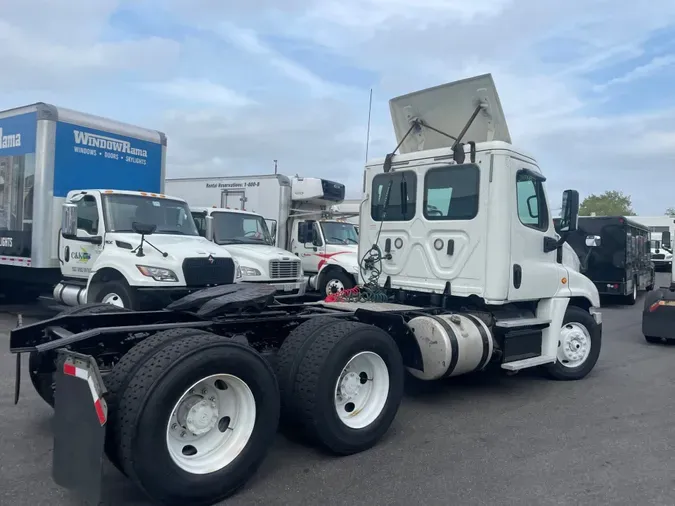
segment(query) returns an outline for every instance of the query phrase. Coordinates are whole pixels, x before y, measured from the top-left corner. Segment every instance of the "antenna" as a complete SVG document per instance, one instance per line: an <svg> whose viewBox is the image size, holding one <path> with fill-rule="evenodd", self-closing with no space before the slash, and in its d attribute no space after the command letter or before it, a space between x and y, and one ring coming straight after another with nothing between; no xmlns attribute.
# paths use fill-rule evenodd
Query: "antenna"
<svg viewBox="0 0 675 506"><path fill-rule="evenodd" d="M274 172L275 176L277 174L278 164L278 160L274 159L276 160L273 160L274 164Z"/></svg>
<svg viewBox="0 0 675 506"><path fill-rule="evenodd" d="M368 114L367 131L366 141L365 158L366 163L368 162L369 142L371 123L372 100L373 93L373 89L371 87L370 91L369 102Z"/></svg>

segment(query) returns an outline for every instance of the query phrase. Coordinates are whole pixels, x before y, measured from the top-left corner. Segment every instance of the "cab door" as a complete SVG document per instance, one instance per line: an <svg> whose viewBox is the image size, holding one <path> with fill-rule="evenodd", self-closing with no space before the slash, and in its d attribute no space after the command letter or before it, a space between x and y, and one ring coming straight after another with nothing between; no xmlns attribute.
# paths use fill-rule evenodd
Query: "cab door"
<svg viewBox="0 0 675 506"><path fill-rule="evenodd" d="M537 167L515 158L510 158L508 165L512 180L511 191L512 205L511 234L511 262L508 301L544 299L554 297L562 286L566 271L557 261L557 237L550 214L543 183L545 179Z"/></svg>
<svg viewBox="0 0 675 506"><path fill-rule="evenodd" d="M95 262L103 250L104 227L100 202L97 196L79 194L70 200L77 205L77 232L75 237L61 237L60 244L60 255L62 273L66 276L87 279Z"/></svg>

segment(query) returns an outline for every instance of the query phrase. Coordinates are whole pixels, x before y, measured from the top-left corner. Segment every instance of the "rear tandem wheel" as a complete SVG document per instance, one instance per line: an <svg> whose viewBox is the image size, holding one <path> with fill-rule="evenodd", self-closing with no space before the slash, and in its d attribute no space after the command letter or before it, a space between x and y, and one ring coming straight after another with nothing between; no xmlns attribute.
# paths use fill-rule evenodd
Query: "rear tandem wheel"
<svg viewBox="0 0 675 506"><path fill-rule="evenodd" d="M263 460L275 437L279 415L279 395L277 382L271 367L255 350L247 346L207 332L191 329L175 329L159 333L132 349L119 363L114 387L110 385L115 408L109 412L106 452L112 462L152 499L166 505L210 505L226 498L238 490L255 472Z"/></svg>

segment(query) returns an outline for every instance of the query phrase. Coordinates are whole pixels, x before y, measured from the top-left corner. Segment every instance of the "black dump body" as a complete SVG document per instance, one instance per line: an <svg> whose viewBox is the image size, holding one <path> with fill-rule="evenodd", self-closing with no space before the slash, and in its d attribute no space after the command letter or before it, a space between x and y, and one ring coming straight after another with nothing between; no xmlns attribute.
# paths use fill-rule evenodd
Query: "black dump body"
<svg viewBox="0 0 675 506"><path fill-rule="evenodd" d="M650 285L654 275L654 268L650 258L649 239L649 229L623 216L615 217L580 217L577 230L568 236L567 241L580 258L583 272L590 279L594 282L600 294L609 295L628 295L632 289L632 281L636 280L640 289ZM601 241L600 246L590 247L585 244L587 236L599 236Z"/></svg>

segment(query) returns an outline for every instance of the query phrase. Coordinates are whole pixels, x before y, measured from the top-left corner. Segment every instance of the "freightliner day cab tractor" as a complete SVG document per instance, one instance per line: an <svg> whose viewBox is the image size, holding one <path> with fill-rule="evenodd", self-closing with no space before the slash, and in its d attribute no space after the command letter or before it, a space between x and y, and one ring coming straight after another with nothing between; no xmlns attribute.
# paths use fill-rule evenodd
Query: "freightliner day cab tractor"
<svg viewBox="0 0 675 506"><path fill-rule="evenodd" d="M654 343L671 342L675 341L675 266L671 266L671 274L668 286L658 288L646 294L644 302L642 321L642 331L646 341L650 343ZM661 239L664 243L670 243L671 237L669 231L663 231Z"/></svg>
<svg viewBox="0 0 675 506"><path fill-rule="evenodd" d="M600 354L602 326L598 292L591 281L565 262L562 246L565 235L577 228L578 192L564 191L560 235L555 232L542 173L534 160L512 144L491 75L485 75L393 99L390 106L401 153L367 163L358 260L364 283L340 300L270 306L276 288L267 285L239 283L197 291L159 311L136 311L95 304L11 331L10 351L42 355L55 381L54 480L95 502L100 498L102 453L158 504L208 506L234 493L258 468L275 437L278 421L338 455L354 454L374 446L390 427L402 398L405 373L430 381L494 367L511 373L538 366L556 380L579 380L591 372Z"/></svg>
<svg viewBox="0 0 675 506"><path fill-rule="evenodd" d="M23 303L51 291L58 302L72 306L89 302L104 302L137 309L142 301L166 302L209 284L231 283L237 266L229 253L199 237L185 201L164 197L163 192L165 171L166 137L162 133L42 103L0 112L0 289L6 302Z"/></svg>
<svg viewBox="0 0 675 506"><path fill-rule="evenodd" d="M303 273L301 261L291 253L275 246L273 236L276 224L272 223L272 233L268 228L266 220L260 215L252 212L235 209L195 207L191 207L191 212L200 235L222 246L239 261L242 282L253 283L265 283L276 287L275 297L279 299L301 297L305 292L307 282Z"/></svg>
<svg viewBox="0 0 675 506"><path fill-rule="evenodd" d="M289 251L300 258L303 271L308 277L308 288L326 295L353 288L357 284L359 273L357 254L358 234L354 224L340 220L341 215L331 211L334 205L344 200L345 188L342 184L318 178L289 177L273 173L273 175L167 179L166 184L167 192L182 197L193 207L217 207L252 211L265 217L277 234L273 234L276 246ZM353 216L353 212L345 216Z"/></svg>

